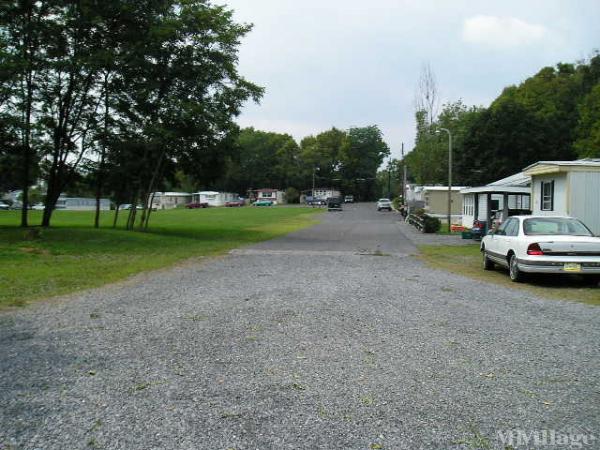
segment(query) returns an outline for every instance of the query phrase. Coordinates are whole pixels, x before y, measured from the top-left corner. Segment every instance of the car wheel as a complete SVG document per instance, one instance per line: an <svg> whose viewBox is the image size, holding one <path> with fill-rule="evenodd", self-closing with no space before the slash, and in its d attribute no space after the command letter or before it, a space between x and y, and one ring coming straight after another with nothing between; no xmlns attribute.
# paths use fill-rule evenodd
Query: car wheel
<svg viewBox="0 0 600 450"><path fill-rule="evenodd" d="M514 282L522 282L524 279L524 274L519 270L517 262L517 258L515 254L512 254L510 258L509 265L509 273L510 279Z"/></svg>
<svg viewBox="0 0 600 450"><path fill-rule="evenodd" d="M493 270L495 265L492 260L489 259L484 249L483 251L482 249L482 255L483 269L486 270Z"/></svg>

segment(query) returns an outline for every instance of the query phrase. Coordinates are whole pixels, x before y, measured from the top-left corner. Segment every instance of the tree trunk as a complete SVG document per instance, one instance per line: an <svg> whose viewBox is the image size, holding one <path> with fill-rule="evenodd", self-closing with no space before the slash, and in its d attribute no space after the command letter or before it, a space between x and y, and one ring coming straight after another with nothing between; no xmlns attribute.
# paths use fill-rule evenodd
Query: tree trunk
<svg viewBox="0 0 600 450"><path fill-rule="evenodd" d="M97 174L96 187L96 208L94 222L94 228L99 228L100 206L103 182L106 147L108 135L108 119L109 103L108 84L109 72L107 71L104 78L104 127L103 138L100 162Z"/></svg>
<svg viewBox="0 0 600 450"><path fill-rule="evenodd" d="M158 179L161 172L162 164L166 152L167 151L163 150L159 158L156 166L151 178L145 194L143 198L145 202L139 227L140 231L146 228L146 218L148 206L148 202L150 195L154 193L154 187L157 179Z"/></svg>
<svg viewBox="0 0 600 450"><path fill-rule="evenodd" d="M150 216L150 215L152 211L152 207L153 201L155 197L155 193L153 192L151 196L150 203L150 207L147 214L144 224L144 231L146 231L148 227Z"/></svg>
<svg viewBox="0 0 600 450"><path fill-rule="evenodd" d="M115 211L112 228L116 228L118 218L119 210L120 205L118 204L117 203L115 210Z"/></svg>
<svg viewBox="0 0 600 450"><path fill-rule="evenodd" d="M31 31L31 27L33 12L33 2L30 1L26 19L27 27L29 30L23 42L23 57L27 62L27 66L25 74L26 94L25 102L23 148L22 187L21 227L28 227L28 222L29 194L31 155L31 142L30 138L31 132L31 121L33 97L33 55Z"/></svg>

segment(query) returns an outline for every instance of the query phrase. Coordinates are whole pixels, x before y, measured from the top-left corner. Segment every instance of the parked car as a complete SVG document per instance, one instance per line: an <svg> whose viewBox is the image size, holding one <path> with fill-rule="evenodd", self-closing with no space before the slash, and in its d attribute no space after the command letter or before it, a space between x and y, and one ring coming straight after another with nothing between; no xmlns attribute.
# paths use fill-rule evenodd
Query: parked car
<svg viewBox="0 0 600 450"><path fill-rule="evenodd" d="M391 211L392 211L392 203L389 199L385 198L382 198L378 200L377 205L377 210L380 211L384 210Z"/></svg>
<svg viewBox="0 0 600 450"><path fill-rule="evenodd" d="M496 264L508 268L511 280L517 282L523 280L527 273L579 274L600 276L600 237L595 237L589 229L579 219L569 217L533 216L512 216L482 239L481 248L484 270L492 270Z"/></svg>
<svg viewBox="0 0 600 450"><path fill-rule="evenodd" d="M7 204L3 202L0 202L0 210L9 210L10 208L11 207Z"/></svg>
<svg viewBox="0 0 600 450"><path fill-rule="evenodd" d="M346 195L344 198L344 203L354 203L354 199L353 195Z"/></svg>
<svg viewBox="0 0 600 450"><path fill-rule="evenodd" d="M245 206L245 202L243 199L239 199L237 200L227 201L225 204L226 207L241 207Z"/></svg>
<svg viewBox="0 0 600 450"><path fill-rule="evenodd" d="M312 206L322 206L326 204L326 202L325 200L320 198L316 198L308 197L306 200L307 205Z"/></svg>
<svg viewBox="0 0 600 450"><path fill-rule="evenodd" d="M273 201L269 200L257 200L253 205L258 207L263 206L273 206Z"/></svg>
<svg viewBox="0 0 600 450"><path fill-rule="evenodd" d="M339 197L331 197L327 199L327 205L328 211L336 210L341 212L342 208L342 199Z"/></svg>
<svg viewBox="0 0 600 450"><path fill-rule="evenodd" d="M142 205L131 206L133 205L129 204L121 204L119 207L120 210L131 210L132 208L132 207L136 209L136 210L140 210L144 209ZM153 207L153 210L156 211L156 209L157 208Z"/></svg>
<svg viewBox="0 0 600 450"><path fill-rule="evenodd" d="M39 210L41 211L45 209L45 207L43 203L36 203L38 204L34 204L31 208L33 210Z"/></svg>
<svg viewBox="0 0 600 450"><path fill-rule="evenodd" d="M209 207L209 204L205 202L192 202L187 204L184 206L188 209L192 209L207 208Z"/></svg>

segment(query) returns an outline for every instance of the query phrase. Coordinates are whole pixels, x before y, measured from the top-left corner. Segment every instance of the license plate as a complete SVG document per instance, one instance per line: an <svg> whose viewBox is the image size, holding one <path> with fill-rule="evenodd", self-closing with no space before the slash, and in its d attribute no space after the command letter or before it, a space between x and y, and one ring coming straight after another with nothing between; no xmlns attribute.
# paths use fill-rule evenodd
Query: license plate
<svg viewBox="0 0 600 450"><path fill-rule="evenodd" d="M569 272L581 272L581 264L575 263L565 263L564 266L564 271Z"/></svg>

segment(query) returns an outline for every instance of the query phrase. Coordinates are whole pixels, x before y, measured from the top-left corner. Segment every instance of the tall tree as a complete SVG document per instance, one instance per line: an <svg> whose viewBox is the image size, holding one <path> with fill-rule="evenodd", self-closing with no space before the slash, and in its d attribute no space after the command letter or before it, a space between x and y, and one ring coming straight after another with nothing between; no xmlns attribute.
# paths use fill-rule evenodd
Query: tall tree
<svg viewBox="0 0 600 450"><path fill-rule="evenodd" d="M372 126L352 128L348 130L348 138L340 153L340 171L342 178L341 186L344 192L352 193L360 200L373 200L377 195L377 184L376 179L377 171L383 162L385 157L389 156L390 152L389 148L383 139L383 134L377 126Z"/></svg>

